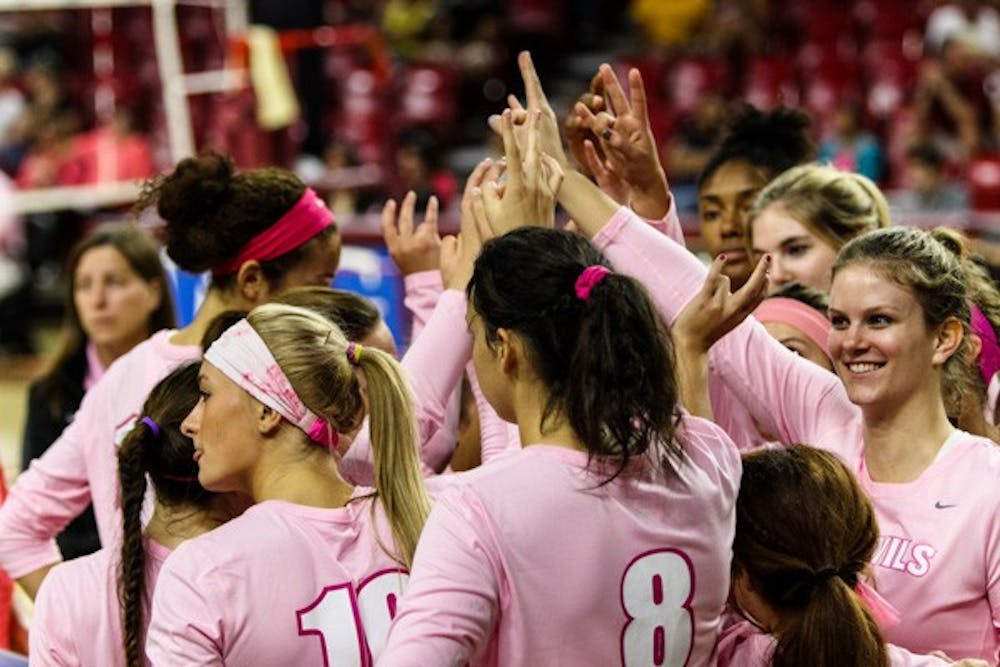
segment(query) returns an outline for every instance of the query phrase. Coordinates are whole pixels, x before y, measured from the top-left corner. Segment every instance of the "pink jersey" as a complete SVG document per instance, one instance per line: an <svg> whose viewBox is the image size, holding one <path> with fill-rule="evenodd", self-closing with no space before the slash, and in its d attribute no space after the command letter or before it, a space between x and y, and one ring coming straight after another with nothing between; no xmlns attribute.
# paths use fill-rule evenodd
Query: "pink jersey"
<svg viewBox="0 0 1000 667"><path fill-rule="evenodd" d="M302 506L275 500L261 502L227 524L179 546L162 569L154 598L146 651L152 665L171 667L179 665L236 665L243 667L286 665L327 665L339 667L370 665L369 653L378 654L384 642L392 614L408 578L404 568L384 551L393 547L392 534L378 503L372 499L372 489L357 488L353 499L345 508L329 509Z"/></svg>
<svg viewBox="0 0 1000 667"><path fill-rule="evenodd" d="M121 609L116 581L121 554L116 550L103 549L92 554L58 565L46 577L35 601L34 614L29 635L31 664L43 666L116 667L125 665L122 631ZM159 571L171 550L148 538L145 542L146 554L146 599L144 603L144 619L149 620L149 602L152 598Z"/></svg>
<svg viewBox="0 0 1000 667"><path fill-rule="evenodd" d="M746 620L739 620L724 628L719 640L718 651L718 667L770 667L772 657L776 644L772 636L764 632ZM939 658L928 655L918 655L889 643L886 647L889 667L943 667L949 663Z"/></svg>
<svg viewBox="0 0 1000 667"><path fill-rule="evenodd" d="M728 591L735 504L741 467L737 449L715 424L685 416L679 437L686 457L673 473L640 461L614 481L599 487L606 474L586 470L588 456L585 452L538 444L455 478L456 484L437 499L417 549L411 582L378 665L457 666L467 663L497 665L709 665Z"/></svg>
<svg viewBox="0 0 1000 667"><path fill-rule="evenodd" d="M117 360L85 396L73 421L45 453L20 475L0 511L0 565L15 579L61 559L54 537L92 501L100 537L103 544L116 544L120 526L115 447L133 426L151 389L174 368L185 362L197 360L202 352L199 346L175 346L168 341L175 331L163 330L138 345Z"/></svg>
<svg viewBox="0 0 1000 667"><path fill-rule="evenodd" d="M994 663L1000 658L1000 485L1000 448L987 439L959 433L917 480L906 484L875 484L864 469L863 419L860 410L849 401L839 378L789 351L774 339L751 316L712 349L711 362L733 394L766 429L785 443L807 443L836 453L854 471L873 501L883 537L874 562L879 592L902 614L901 624L887 634L890 641L920 654L939 649L950 655L982 658ZM623 271L645 282L666 319L671 322L703 285L707 269L680 246L662 238L623 207L593 241Z"/></svg>

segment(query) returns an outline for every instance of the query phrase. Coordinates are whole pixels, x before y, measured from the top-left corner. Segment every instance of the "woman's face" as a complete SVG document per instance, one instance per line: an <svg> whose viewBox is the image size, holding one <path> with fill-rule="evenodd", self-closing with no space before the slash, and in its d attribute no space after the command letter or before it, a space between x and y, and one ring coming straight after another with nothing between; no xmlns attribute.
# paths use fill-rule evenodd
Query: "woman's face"
<svg viewBox="0 0 1000 667"><path fill-rule="evenodd" d="M829 310L832 327L829 338L829 349L837 372L844 384L850 401L862 407L898 407L929 383L940 387L940 375L937 371L954 351L942 342L940 332L930 329L925 322L923 310L912 290L886 278L869 264L860 263L847 266L838 272L832 283Z"/></svg>
<svg viewBox="0 0 1000 667"><path fill-rule="evenodd" d="M103 245L88 249L81 255L72 278L74 304L83 330L88 339L97 345L127 350L150 335L150 320L153 313L160 307L163 287L159 280L146 281L135 271L121 252L111 245Z"/></svg>
<svg viewBox="0 0 1000 667"><path fill-rule="evenodd" d="M768 271L769 291L773 293L787 284L796 283L826 292L830 289L832 270L837 252L833 247L810 231L805 225L789 215L779 200L767 206L754 220L751 231L751 243L755 256L771 254L771 264Z"/></svg>
<svg viewBox="0 0 1000 667"><path fill-rule="evenodd" d="M261 405L235 383L208 362L202 362L198 379L200 399L181 425L182 432L193 440L195 448L194 457L199 466L199 481L204 488L213 491L235 491L249 493L252 471L258 458L260 438L256 426Z"/></svg>
<svg viewBox="0 0 1000 667"><path fill-rule="evenodd" d="M702 185L699 191L698 210L701 236L709 253L714 257L725 252L727 260L722 272L729 277L734 288L744 285L753 269L748 252L749 245L746 236L747 215L757 193L767 182L763 174L748 163L741 160L732 160L721 165Z"/></svg>

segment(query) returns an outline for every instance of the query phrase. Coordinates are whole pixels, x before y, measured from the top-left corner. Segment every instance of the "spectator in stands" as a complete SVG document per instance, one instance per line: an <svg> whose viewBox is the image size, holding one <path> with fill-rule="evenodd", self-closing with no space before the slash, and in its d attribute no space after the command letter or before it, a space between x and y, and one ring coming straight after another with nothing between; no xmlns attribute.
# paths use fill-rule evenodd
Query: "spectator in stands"
<svg viewBox="0 0 1000 667"><path fill-rule="evenodd" d="M0 46L0 148L5 147L9 141L8 136L13 126L23 113L25 105L25 97L14 81L18 67L18 63L16 55L12 49Z"/></svg>
<svg viewBox="0 0 1000 667"><path fill-rule="evenodd" d="M953 212L968 210L968 194L959 183L948 181L945 172L945 160L941 151L931 141L912 145L907 151L905 167L905 176L906 188L892 200L892 208L899 213Z"/></svg>
<svg viewBox="0 0 1000 667"><path fill-rule="evenodd" d="M383 8L382 23L382 28L388 40L396 52L405 58L412 58L418 55L421 49L421 42L427 36L427 32L438 10L437 3L433 0L389 0Z"/></svg>
<svg viewBox="0 0 1000 667"><path fill-rule="evenodd" d="M861 106L855 101L840 103L834 115L832 133L821 142L818 158L821 162L828 162L842 171L858 173L878 183L882 170L882 150L876 138L862 128Z"/></svg>
<svg viewBox="0 0 1000 667"><path fill-rule="evenodd" d="M933 53L921 66L913 101L913 137L916 142L930 137L938 143L950 159L961 162L980 149L992 126L992 106L984 90L985 63L975 43L967 33L956 33L945 40L939 52Z"/></svg>
<svg viewBox="0 0 1000 667"><path fill-rule="evenodd" d="M413 190L417 195L417 209L424 208L432 195L437 196L442 210L446 210L458 193L458 181L453 173L442 167L440 160L443 149L434 135L425 130L418 129L409 131L399 138L395 156L395 170L398 181L393 197L400 200L408 191Z"/></svg>
<svg viewBox="0 0 1000 667"><path fill-rule="evenodd" d="M27 95L27 103L19 117L11 125L6 138L6 146L0 159L0 166L12 175L16 174L25 155L38 144L48 142L52 136L40 136L49 133L65 134L77 131L76 118L67 99L61 75L54 56L46 52L37 55L27 66L23 76L23 82Z"/></svg>
<svg viewBox="0 0 1000 667"><path fill-rule="evenodd" d="M972 40L977 48L994 58L1000 57L1000 13L994 3L985 3L978 0L949 0L942 3L930 13L927 20L924 39L927 46L934 51L940 51L947 40L957 34L964 33Z"/></svg>

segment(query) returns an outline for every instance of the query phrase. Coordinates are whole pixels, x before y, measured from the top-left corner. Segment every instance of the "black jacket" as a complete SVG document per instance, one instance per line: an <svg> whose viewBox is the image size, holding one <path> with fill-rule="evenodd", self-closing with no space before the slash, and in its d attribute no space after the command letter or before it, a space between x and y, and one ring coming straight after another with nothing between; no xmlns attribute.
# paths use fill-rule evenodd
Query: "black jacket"
<svg viewBox="0 0 1000 667"><path fill-rule="evenodd" d="M63 394L63 411L57 418L53 418L48 401L42 394L40 383L35 381L29 388L27 416L22 446L22 467L26 469L31 460L40 457L60 435L73 418L84 396L83 383L86 371L86 351L82 348L77 354L67 360L56 371ZM64 559L67 560L91 553L101 548L100 541L92 508L89 504L84 513L73 520L56 539Z"/></svg>

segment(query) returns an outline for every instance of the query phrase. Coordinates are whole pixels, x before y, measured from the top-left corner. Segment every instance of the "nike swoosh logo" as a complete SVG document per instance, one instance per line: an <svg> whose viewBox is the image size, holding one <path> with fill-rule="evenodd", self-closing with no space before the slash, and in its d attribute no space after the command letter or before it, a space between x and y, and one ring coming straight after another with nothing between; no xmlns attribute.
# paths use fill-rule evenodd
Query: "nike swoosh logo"
<svg viewBox="0 0 1000 667"><path fill-rule="evenodd" d="M937 509L943 509L952 508L957 506L957 504L944 504L939 501L936 501L934 507Z"/></svg>

